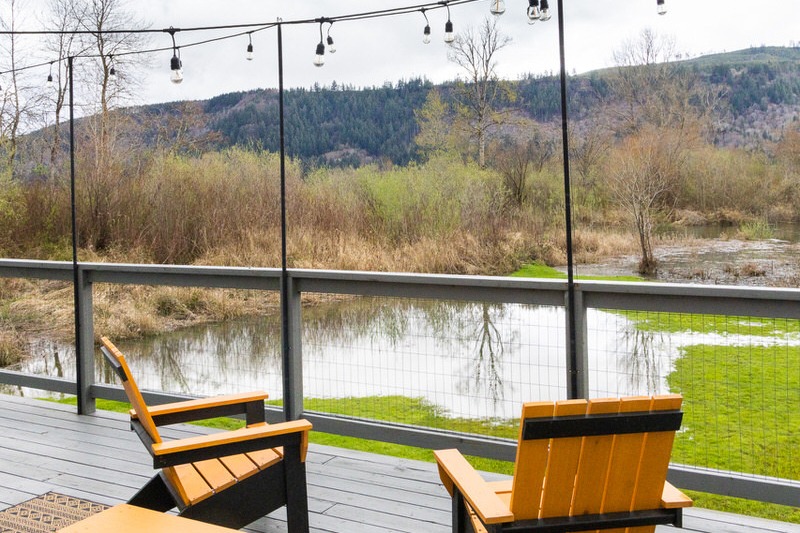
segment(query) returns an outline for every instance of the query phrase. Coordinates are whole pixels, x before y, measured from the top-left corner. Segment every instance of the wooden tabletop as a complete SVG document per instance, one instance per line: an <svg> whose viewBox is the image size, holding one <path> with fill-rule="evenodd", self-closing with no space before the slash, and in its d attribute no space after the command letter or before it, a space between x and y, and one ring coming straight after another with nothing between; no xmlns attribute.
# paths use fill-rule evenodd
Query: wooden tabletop
<svg viewBox="0 0 800 533"><path fill-rule="evenodd" d="M229 533L235 530L146 509L126 504L120 504L65 528L58 530L58 533L87 533L91 532L138 533L145 532L152 533Z"/></svg>

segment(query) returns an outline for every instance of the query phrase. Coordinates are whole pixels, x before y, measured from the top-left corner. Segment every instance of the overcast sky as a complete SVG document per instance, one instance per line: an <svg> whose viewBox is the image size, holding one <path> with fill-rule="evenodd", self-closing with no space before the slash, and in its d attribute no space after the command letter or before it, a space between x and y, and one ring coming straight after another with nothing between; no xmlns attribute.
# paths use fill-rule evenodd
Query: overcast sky
<svg viewBox="0 0 800 533"><path fill-rule="evenodd" d="M626 40L635 38L645 27L674 38L678 49L692 56L762 45L788 46L800 40L800 0L665 0L669 13L660 17L656 12L656 0L565 0L567 71L580 73L612 65L612 53ZM442 39L447 13L442 9L428 13L434 38L428 46L421 42L425 20L420 12L384 19L335 23L331 31L338 52L326 55L326 63L321 69L311 64L319 37L318 25L284 26L284 66L286 87L309 87L316 83L329 86L333 81L359 86L381 85L386 81L423 77L435 82L454 79L460 72L447 58L447 46ZM275 29L254 34L255 60L245 61L246 36L182 50L185 81L179 86L169 82L171 51L150 55L147 70L143 73L140 103L207 98L228 92L277 87L277 38ZM418 0L240 0L232 1L192 0L129 0L126 4L153 28L182 28L288 20L335 16L422 3ZM526 15L527 0L506 0L507 12L497 21L502 32L512 38L512 43L497 56L500 75L514 80L527 73L558 72L559 66L556 0L551 0L553 19L528 26ZM457 32L468 26L477 26L489 12L489 0L451 8L451 18ZM230 30L211 34L177 33L178 44L234 33ZM168 34L152 35L151 48L171 45Z"/></svg>

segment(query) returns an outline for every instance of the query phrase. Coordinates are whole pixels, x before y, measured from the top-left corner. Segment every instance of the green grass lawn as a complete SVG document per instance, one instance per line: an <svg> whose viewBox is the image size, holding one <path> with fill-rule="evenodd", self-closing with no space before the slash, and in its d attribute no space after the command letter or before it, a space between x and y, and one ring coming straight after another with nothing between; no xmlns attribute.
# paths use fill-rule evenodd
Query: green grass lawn
<svg viewBox="0 0 800 533"><path fill-rule="evenodd" d="M559 271L551 267L536 263L532 263L524 266L515 272L511 274L511 277L539 278L546 279L567 279L567 274ZM577 276L573 279L582 280L611 281L644 281L644 278L636 276Z"/></svg>

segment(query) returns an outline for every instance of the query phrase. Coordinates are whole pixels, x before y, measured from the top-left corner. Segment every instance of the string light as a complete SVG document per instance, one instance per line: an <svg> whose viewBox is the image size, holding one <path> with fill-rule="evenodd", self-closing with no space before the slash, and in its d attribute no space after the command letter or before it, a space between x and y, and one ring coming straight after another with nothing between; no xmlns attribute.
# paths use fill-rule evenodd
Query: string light
<svg viewBox="0 0 800 533"><path fill-rule="evenodd" d="M543 22L549 20L551 17L548 0L541 0L540 20Z"/></svg>
<svg viewBox="0 0 800 533"><path fill-rule="evenodd" d="M529 0L529 5L527 9L528 24L533 25L536 21L540 19L540 13L539 0Z"/></svg>
<svg viewBox="0 0 800 533"><path fill-rule="evenodd" d="M448 17L447 21L445 25L444 42L450 44L454 42L455 38L453 23L451 22L450 13L448 2L444 2L444 4L447 9L447 13Z"/></svg>
<svg viewBox="0 0 800 533"><path fill-rule="evenodd" d="M316 48L316 54L314 59L313 64L318 67L323 67L325 60L324 56L325 52L325 46L323 40L323 22L320 22L319 28L320 34L320 40Z"/></svg>
<svg viewBox="0 0 800 533"><path fill-rule="evenodd" d="M431 40L431 30L428 18L426 14L426 9L422 7L421 12L425 18L426 24L423 31L423 44L430 44Z"/></svg>
<svg viewBox="0 0 800 533"><path fill-rule="evenodd" d="M254 50L252 42L252 32L248 32L249 43L248 44L246 51L246 59L251 62L254 58Z"/></svg>
<svg viewBox="0 0 800 533"><path fill-rule="evenodd" d="M426 22L423 32L423 43L428 44L431 40L431 30L426 11L443 7L447 10L444 41L449 44L455 41L454 26L451 19L450 4L457 5L473 3L481 0L438 0L430 2L423 7L413 6L342 15L334 18L312 19L285 21L279 19L278 23L255 23L207 26L178 29L125 29L93 31L89 30L70 31L56 30L12 31L0 31L0 35L66 35L131 34L165 32L171 34L173 55L170 62L171 80L175 83L182 83L183 77L180 50L176 43L174 34L179 31L188 31L193 32L215 30L250 29L242 32L184 44L184 47L200 46L210 43L235 38L247 33L249 40L247 50L248 60L252 59L252 33L280 25L297 25L327 22L332 26L328 28L328 41L331 53L335 51L330 33L334 21L351 21L380 18L407 14L418 11L422 13ZM551 18L548 0L530 0L527 11L528 23L533 24L538 20L545 21ZM320 23L320 38L314 63L317 67L324 65L325 42L323 38L323 29ZM38 68L50 64L51 70L48 79L52 78L52 64L55 60L17 68L0 74L4 74ZM505 11L505 0L491 0L490 11L498 15ZM169 47L125 52L121 55L143 54L167 51ZM658 12L661 16L667 12L665 0L656 0ZM108 74L110 78L115 78L117 74L113 62L113 57L109 55L110 65ZM80 53L77 57L99 57L101 56ZM58 58L59 62L67 58Z"/></svg>
<svg viewBox="0 0 800 533"><path fill-rule="evenodd" d="M331 37L330 33L333 23L334 22L330 22L330 24L328 28L327 37L327 47L328 51L332 54L336 52L336 49L333 38Z"/></svg>
<svg viewBox="0 0 800 533"><path fill-rule="evenodd" d="M168 31L170 34L172 39L173 53L170 63L171 73L170 80L175 84L179 84L183 81L182 62L180 55L180 48L176 46L175 35L176 29L170 27Z"/></svg>
<svg viewBox="0 0 800 533"><path fill-rule="evenodd" d="M490 11L492 15L498 16L502 15L506 11L505 0L492 0L491 2Z"/></svg>

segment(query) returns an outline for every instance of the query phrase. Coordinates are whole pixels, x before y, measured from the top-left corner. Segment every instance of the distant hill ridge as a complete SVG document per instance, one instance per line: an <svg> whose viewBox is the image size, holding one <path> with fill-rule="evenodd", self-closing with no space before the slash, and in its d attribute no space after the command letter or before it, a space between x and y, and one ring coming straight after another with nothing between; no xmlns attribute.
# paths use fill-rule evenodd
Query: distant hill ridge
<svg viewBox="0 0 800 533"><path fill-rule="evenodd" d="M417 157L414 141L417 130L415 111L422 106L429 91L435 87L441 91L447 101L453 83L435 86L427 80L413 79L385 84L379 87L363 88L334 84L329 87L315 86L309 89L292 89L285 92L287 153L291 156L313 162L340 165L357 165L379 159L405 164ZM758 47L682 60L680 64L695 71L702 82L719 86L725 96L716 143L721 145L750 146L779 138L786 123L797 120L800 115L800 48ZM216 147L239 145L256 145L276 152L279 146L277 92L274 88L220 95L200 103L203 115L200 119L205 131L218 133ZM516 112L542 122L553 121L561 115L558 76L529 76L514 82L518 97L514 103L505 103ZM570 116L575 120L591 117L608 88L605 78L610 68L569 77ZM174 114L178 103L143 106L128 111L138 116L140 123L158 122L160 116Z"/></svg>

